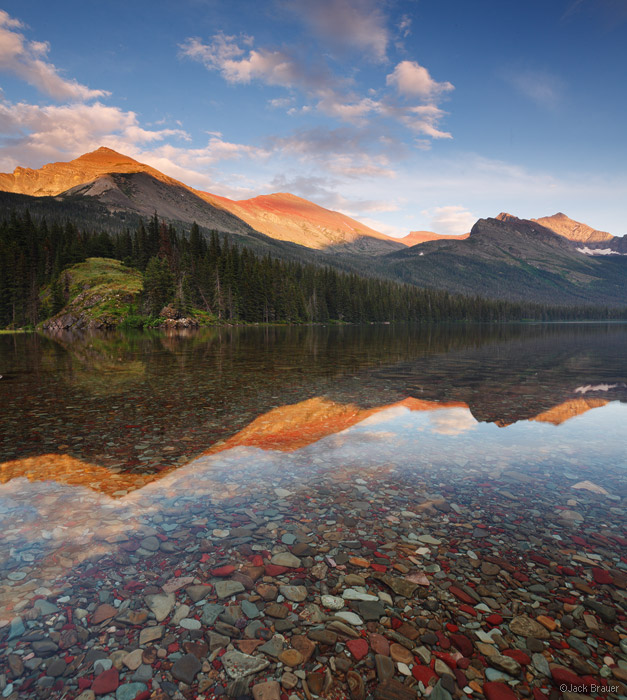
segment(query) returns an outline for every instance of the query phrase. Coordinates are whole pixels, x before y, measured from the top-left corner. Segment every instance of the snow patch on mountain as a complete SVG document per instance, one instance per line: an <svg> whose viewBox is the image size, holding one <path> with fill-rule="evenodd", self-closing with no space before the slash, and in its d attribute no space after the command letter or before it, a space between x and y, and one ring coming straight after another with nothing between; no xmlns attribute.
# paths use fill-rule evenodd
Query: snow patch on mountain
<svg viewBox="0 0 627 700"><path fill-rule="evenodd" d="M613 250L609 248L597 249L591 249L586 246L582 248L577 248L577 251L587 255L621 255L621 253Z"/></svg>

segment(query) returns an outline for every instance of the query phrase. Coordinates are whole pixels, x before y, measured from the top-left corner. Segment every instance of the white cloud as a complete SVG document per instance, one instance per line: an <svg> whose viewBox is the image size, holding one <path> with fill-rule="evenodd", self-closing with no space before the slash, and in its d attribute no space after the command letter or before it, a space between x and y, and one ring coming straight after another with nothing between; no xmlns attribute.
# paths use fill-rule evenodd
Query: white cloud
<svg viewBox="0 0 627 700"><path fill-rule="evenodd" d="M370 212L387 212L394 211L398 208L396 204L389 200L346 198L337 192L339 182L328 177L306 176L295 174L291 176L283 175L276 175L269 184L272 191L288 192L313 201L319 205L337 211L354 218L358 218L360 222L368 226L370 225L362 214Z"/></svg>
<svg viewBox="0 0 627 700"><path fill-rule="evenodd" d="M414 101L421 100L426 104L396 105L389 93L378 96L381 91L370 88L366 97L350 89L351 81L334 76L327 67L321 64L315 65L298 59L295 53L282 49L252 49L253 38L247 36L239 38L218 33L205 44L200 38L190 38L180 45L181 55L202 63L208 70L219 72L226 81L232 84L247 84L254 81L291 90L299 90L315 105L315 109L326 115L357 126L363 126L379 115L398 121L416 134L432 139L452 138L451 133L439 129L439 123L446 113L436 105L435 101L454 88L449 82L439 83L431 78L427 70L416 62L402 61L387 78L387 86L395 87L404 98L411 97ZM302 107L292 106L287 113L291 116L308 113L313 107L308 104ZM293 96L285 98L274 98L268 103L273 107L283 107L293 100ZM332 6L348 4L333 1L314 11L328 12Z"/></svg>
<svg viewBox="0 0 627 700"><path fill-rule="evenodd" d="M433 427L433 431L445 435L457 435L476 428L477 422L468 409L462 408L454 408L443 410L435 411L429 414L430 421Z"/></svg>
<svg viewBox="0 0 627 700"><path fill-rule="evenodd" d="M446 115L446 112L433 104L424 104L426 105L408 106L403 107L393 106L385 106L384 111L394 116L409 129L417 134L427 136L434 139L452 139L452 133L443 131L438 128L439 121Z"/></svg>
<svg viewBox="0 0 627 700"><path fill-rule="evenodd" d="M2 149L2 161L3 167L19 158L19 163L74 157L102 145L137 150L137 145L158 141L170 136L185 136L185 132L173 129L147 130L141 127L135 113L97 102L89 105L81 103L66 105L41 105L1 102L0 107L0 133L6 141Z"/></svg>
<svg viewBox="0 0 627 700"><path fill-rule="evenodd" d="M84 101L106 96L110 93L103 90L93 90L79 83L75 80L69 80L62 77L55 66L45 60L49 50L49 46L46 42L30 41L26 39L22 33L16 30L24 28L21 22L9 16L6 11L0 10L0 71L11 73L53 98L58 100L69 101Z"/></svg>
<svg viewBox="0 0 627 700"><path fill-rule="evenodd" d="M563 87L561 82L557 77L542 71L523 71L521 72L508 74L506 79L523 95L537 104L548 109L554 109L558 107L562 100Z"/></svg>
<svg viewBox="0 0 627 700"><path fill-rule="evenodd" d="M409 233L406 228L385 222L375 218L360 216L359 221L374 230L394 238L400 238L405 236Z"/></svg>
<svg viewBox="0 0 627 700"><path fill-rule="evenodd" d="M398 155L401 151L395 143L375 142L375 147L381 149L377 152L370 152L372 135L369 130L360 130L344 127L333 130L319 128L298 131L288 136L270 139L269 148L286 157L296 157L303 163L309 163L318 168L323 167L328 173L347 179L380 178L395 178L396 172L391 166L388 153Z"/></svg>
<svg viewBox="0 0 627 700"><path fill-rule="evenodd" d="M292 97L286 97L284 98L275 98L268 101L269 106L274 109L286 109L292 105L294 100Z"/></svg>
<svg viewBox="0 0 627 700"><path fill-rule="evenodd" d="M266 158L270 153L263 148L226 141L219 135L211 135L206 145L199 148L191 148L164 142L172 137L186 142L190 137L180 129L162 129L152 130L142 127L135 113L99 103L43 106L24 103L0 102L0 135L4 141L0 158L0 171L12 171L17 165L38 167L47 162L69 160L104 145L147 164L187 184L201 188L214 188L230 194L251 191L245 188L222 187L208 171L209 166L219 162L244 158L248 160Z"/></svg>
<svg viewBox="0 0 627 700"><path fill-rule="evenodd" d="M395 68L393 72L386 77L386 85L395 87L399 94L409 97L416 97L427 100L435 98L454 89L454 86L449 82L438 82L433 79L427 69L414 61L405 60L399 63Z"/></svg>
<svg viewBox="0 0 627 700"><path fill-rule="evenodd" d="M478 218L462 206L456 205L450 205L435 208L431 210L423 210L422 215L431 217L430 224L431 229L437 233L456 234L468 233Z"/></svg>
<svg viewBox="0 0 627 700"><path fill-rule="evenodd" d="M318 108L327 115L336 117L343 121L355 123L363 123L366 116L381 111L382 107L381 103L370 98L362 98L351 101L346 99L346 97L335 92L331 92L318 103Z"/></svg>
<svg viewBox="0 0 627 700"><path fill-rule="evenodd" d="M411 30L412 20L408 15L403 15L398 25L398 31L399 35L403 38L407 38L411 34Z"/></svg>
<svg viewBox="0 0 627 700"><path fill-rule="evenodd" d="M252 49L253 38L246 36L238 38L221 32L214 35L209 42L205 43L199 38L189 38L179 46L182 55L202 63L209 70L218 71L227 82L234 84L248 84L254 80L258 80L268 85L280 86L286 88L298 88L308 91L329 87L331 82L328 74L318 66L300 61L297 57L284 50L262 48ZM243 49L240 43L247 47Z"/></svg>
<svg viewBox="0 0 627 700"><path fill-rule="evenodd" d="M381 4L371 0L294 0L287 4L308 24L319 38L337 48L354 48L365 52L367 56L380 61L385 59L389 36L385 16L381 10Z"/></svg>

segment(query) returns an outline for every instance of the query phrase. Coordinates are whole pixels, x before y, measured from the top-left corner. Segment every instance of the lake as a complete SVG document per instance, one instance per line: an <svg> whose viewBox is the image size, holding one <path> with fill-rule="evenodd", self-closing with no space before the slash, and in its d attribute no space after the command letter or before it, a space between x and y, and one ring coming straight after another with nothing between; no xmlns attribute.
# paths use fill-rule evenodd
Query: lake
<svg viewBox="0 0 627 700"><path fill-rule="evenodd" d="M0 602L0 652L9 670L0 679L3 697L75 697L88 690L102 697L220 697L288 697L385 698L448 697L547 697L552 690L623 697L627 677L625 488L627 473L627 325L593 323L429 326L232 327L177 334L115 332L80 336L0 335Z"/></svg>

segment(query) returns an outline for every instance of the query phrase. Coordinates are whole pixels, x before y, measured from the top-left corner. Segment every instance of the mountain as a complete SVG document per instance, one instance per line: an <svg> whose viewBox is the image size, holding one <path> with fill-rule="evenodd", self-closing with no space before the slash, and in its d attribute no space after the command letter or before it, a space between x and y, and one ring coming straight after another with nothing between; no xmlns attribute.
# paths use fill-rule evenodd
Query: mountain
<svg viewBox="0 0 627 700"><path fill-rule="evenodd" d="M573 242L534 221L519 219L503 212L496 218L480 219L473 227L468 238L464 240L434 240L387 255L382 262L389 274L408 282L458 293L519 301L535 301L543 303L623 305L627 303L627 260L622 256L590 256L580 253Z"/></svg>
<svg viewBox="0 0 627 700"><path fill-rule="evenodd" d="M468 238L469 233L458 235L454 235L440 234L429 231L412 231L407 235L399 239L400 242L407 246L412 246L435 240L462 240Z"/></svg>
<svg viewBox="0 0 627 700"><path fill-rule="evenodd" d="M285 259L320 263L348 271L468 295L516 301L579 305L627 305L627 236L620 239L559 214L529 221L506 214L477 221L469 235L449 236L423 231L413 232L402 239L393 239L341 213L320 206L289 193L278 193L237 201L195 189L145 164L104 147L69 162L51 163L39 169L18 168L11 174L0 174L0 209L7 217L11 211L29 209L34 217L60 221L71 219L81 227L99 228L116 233L135 228L140 217L147 218L156 213L159 218L187 231L195 220L205 232L215 230L230 234L238 243L252 248L255 252Z"/></svg>
<svg viewBox="0 0 627 700"><path fill-rule="evenodd" d="M602 231L596 230L585 224L575 221L559 211L554 215L531 220L572 241L580 243L596 243L613 239L612 234Z"/></svg>
<svg viewBox="0 0 627 700"><path fill-rule="evenodd" d="M98 177L86 183L77 185L63 192L56 198L66 202L77 200L98 202L110 213L132 213L145 219L152 217L155 211L160 219L190 225L195 221L200 226L207 229L215 229L226 233L246 235L254 232L248 224L224 209L213 205L200 197L191 189L175 181L168 182L147 172L124 173L112 172Z"/></svg>
<svg viewBox="0 0 627 700"><path fill-rule="evenodd" d="M578 222L559 212L554 215L532 220L551 230L555 233L577 244L581 244L576 248L581 252L591 255L627 254L627 236L618 237L604 231L597 230L583 223Z"/></svg>
<svg viewBox="0 0 627 700"><path fill-rule="evenodd" d="M208 199L217 205L220 205L249 224L252 228L276 239L297 243L308 247L322 250L330 248L334 250L367 254L379 254L393 251L402 247L398 241L372 229L341 213L324 208L307 200L288 193L278 193L237 201L205 193Z"/></svg>
<svg viewBox="0 0 627 700"><path fill-rule="evenodd" d="M292 452L344 431L378 413L405 408L413 412L435 412L454 408L470 412L469 406L465 402L425 401L410 397L394 403L365 409L354 404L339 403L323 397L317 397L294 404L281 406L260 415L245 427L225 440L220 440L201 454L211 455L239 447L253 447L272 451ZM129 493L172 474L176 467L170 467L151 473L117 473L104 466L66 454L49 453L0 463L0 485L20 477L32 481L52 481L72 487L88 488L114 499L123 498ZM605 406L610 401L603 399L575 399L553 407L535 416L531 415L520 420L547 422L557 426L590 410ZM501 428L519 421L506 422L495 420Z"/></svg>
<svg viewBox="0 0 627 700"><path fill-rule="evenodd" d="M166 184L182 186L192 190L176 180L145 164L140 163L132 158L105 147L101 147L94 151L83 155L69 162L58 162L47 164L36 170L28 168L17 167L12 174L4 173L0 175L0 190L34 196L57 196L78 185L83 185L109 173L147 173Z"/></svg>
<svg viewBox="0 0 627 700"><path fill-rule="evenodd" d="M236 201L192 188L152 167L104 146L72 161L47 164L37 170L17 167L12 174L0 174L0 190L33 197L54 197L63 202L98 202L111 214L129 213L135 216L151 216L156 212L160 218L189 225L194 221L204 228L243 235L259 232L270 238L314 249L371 255L390 252L403 246L399 242L360 223L341 213L329 210L290 194L279 193L241 201Z"/></svg>

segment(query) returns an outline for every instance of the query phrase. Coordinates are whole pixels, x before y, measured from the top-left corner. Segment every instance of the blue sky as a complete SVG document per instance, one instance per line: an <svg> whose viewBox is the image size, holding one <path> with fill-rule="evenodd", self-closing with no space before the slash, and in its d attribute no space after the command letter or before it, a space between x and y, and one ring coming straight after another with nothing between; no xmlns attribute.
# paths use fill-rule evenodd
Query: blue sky
<svg viewBox="0 0 627 700"><path fill-rule="evenodd" d="M388 234L403 235L414 229L462 234L478 218L506 211L522 217L538 217L560 212L617 235L627 233L626 113L627 5L623 0L476 0L387 0L268 0L259 4L245 0L109 0L103 3L68 0L55 4L22 0L3 2L0 23L0 171L70 159L103 144L142 160L195 187L238 199L285 190L349 214Z"/></svg>

